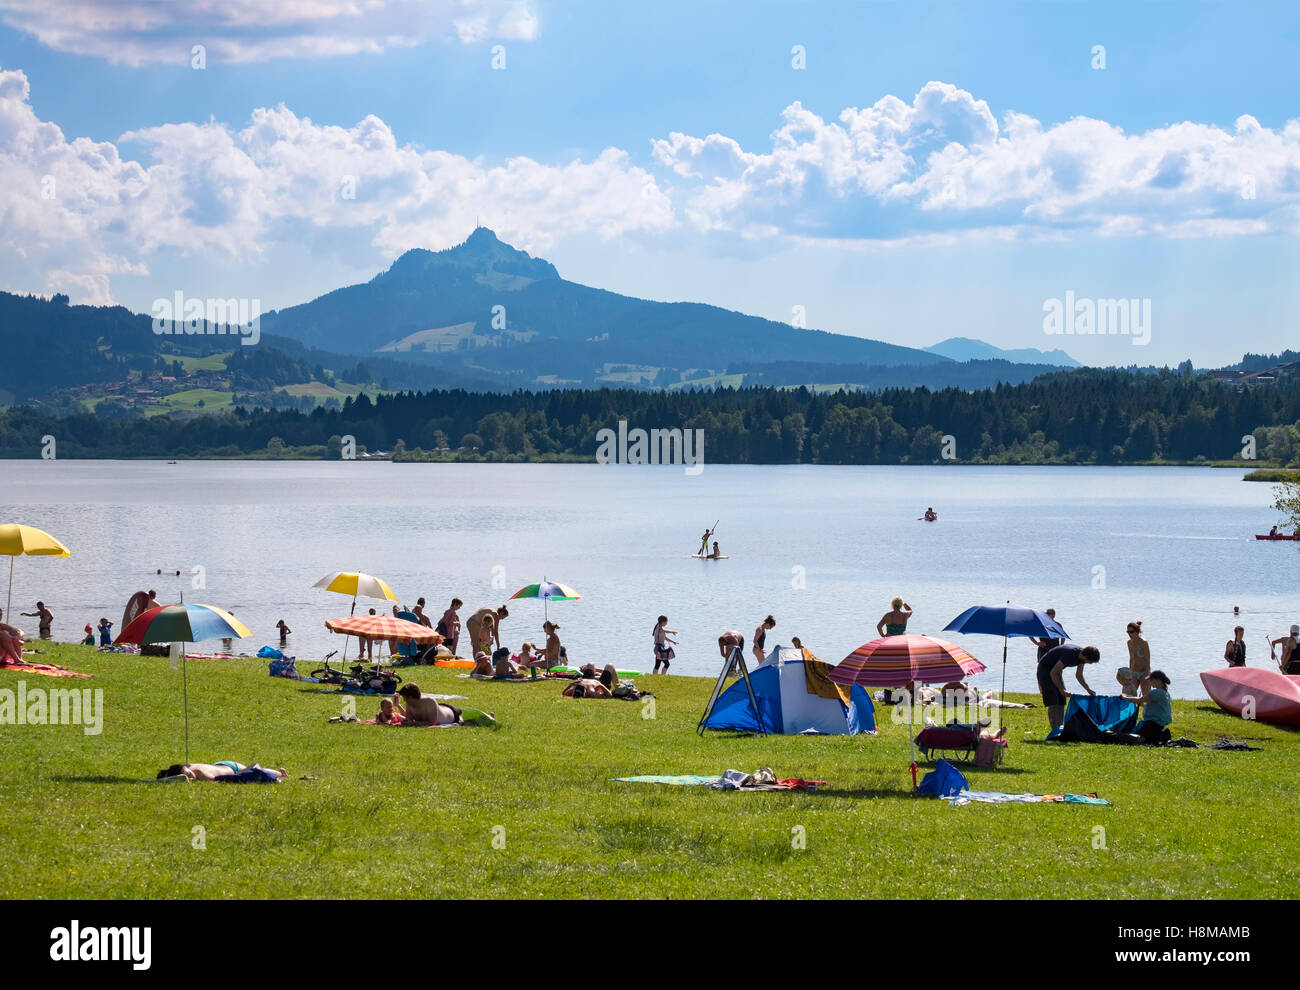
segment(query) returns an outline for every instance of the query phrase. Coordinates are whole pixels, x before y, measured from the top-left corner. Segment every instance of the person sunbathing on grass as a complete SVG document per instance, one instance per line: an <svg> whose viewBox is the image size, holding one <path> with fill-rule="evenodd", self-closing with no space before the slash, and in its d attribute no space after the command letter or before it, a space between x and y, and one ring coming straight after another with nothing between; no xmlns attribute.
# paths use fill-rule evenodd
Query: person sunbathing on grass
<svg viewBox="0 0 1300 990"><path fill-rule="evenodd" d="M408 682L402 686L393 698L393 706L398 715L402 716L404 726L423 727L461 723L461 710L452 705L440 704L437 699L422 694L418 685ZM399 697L405 700L405 706L399 701Z"/></svg>
<svg viewBox="0 0 1300 990"><path fill-rule="evenodd" d="M157 779L175 776L185 776L188 780L205 781L212 781L231 776L247 768L243 765L233 761L219 761L214 764L189 763L172 765L158 773ZM270 772L275 774L282 780L288 775L284 767Z"/></svg>
<svg viewBox="0 0 1300 990"><path fill-rule="evenodd" d="M393 703L390 699L385 698L380 701L380 710L376 717L377 724L389 724L394 722L395 713Z"/></svg>
<svg viewBox="0 0 1300 990"><path fill-rule="evenodd" d="M0 621L0 657L0 661L11 661L20 664L23 642L23 635L21 631L13 626ZM0 620L4 618L0 611Z"/></svg>
<svg viewBox="0 0 1300 990"><path fill-rule="evenodd" d="M492 662L486 652L480 650L476 652L474 657L475 665L473 672L475 676L489 678L495 676L495 670Z"/></svg>

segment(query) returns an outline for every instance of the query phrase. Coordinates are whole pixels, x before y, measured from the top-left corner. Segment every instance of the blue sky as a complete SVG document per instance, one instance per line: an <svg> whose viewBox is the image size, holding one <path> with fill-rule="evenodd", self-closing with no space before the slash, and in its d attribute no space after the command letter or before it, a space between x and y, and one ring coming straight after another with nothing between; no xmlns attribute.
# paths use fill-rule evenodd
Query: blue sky
<svg viewBox="0 0 1300 990"><path fill-rule="evenodd" d="M951 336L978 336L1005 347L1062 347L1089 363L1220 363L1293 345L1300 196L1300 56L1300 20L1287 5L1229 4L628 3L386 0L364 19L330 14L333 1L268 5L232 0L224 10L137 0L102 6L109 20L94 32L77 28L70 1L0 0L0 189L5 228L0 287L122 303L140 311L178 289L198 295L254 295L274 309L372 275L409 246L446 247L466 237L477 216L510 242L551 259L566 278L654 299L696 299L783 320L801 305L811 326L920 346ZM1126 336L1054 337L1042 332L1043 303L1070 290L1080 297L1152 299L1151 343L1137 347ZM191 44L206 46L206 68L191 68ZM123 14L134 7L152 13L152 28ZM41 181L52 175L58 192L42 199ZM491 68L496 45L504 47L505 69ZM793 46L803 45L805 68L793 68ZM338 194L351 176L356 199Z"/></svg>

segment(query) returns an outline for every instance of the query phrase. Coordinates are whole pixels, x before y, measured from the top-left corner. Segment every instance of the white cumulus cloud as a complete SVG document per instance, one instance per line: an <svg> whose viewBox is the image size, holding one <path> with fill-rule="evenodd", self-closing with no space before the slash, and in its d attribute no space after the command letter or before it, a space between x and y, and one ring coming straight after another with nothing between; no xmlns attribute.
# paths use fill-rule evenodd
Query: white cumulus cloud
<svg viewBox="0 0 1300 990"><path fill-rule="evenodd" d="M242 130L217 122L167 124L128 132L113 143L66 137L58 126L38 118L30 103L30 87L22 71L0 71L0 256L0 278L15 290L63 290L83 301L107 302L113 274L145 274L158 254L235 262L259 258L268 247L314 240L345 247L352 259L378 266L412 247L441 248L460 242L480 218L506 240L531 251L543 251L567 235L588 233L607 238L663 232L675 223L671 200L649 172L631 163L625 151L610 147L594 157L552 164L518 156L495 163L400 143L385 122L372 115L349 127L318 124L284 106L257 109Z"/></svg>

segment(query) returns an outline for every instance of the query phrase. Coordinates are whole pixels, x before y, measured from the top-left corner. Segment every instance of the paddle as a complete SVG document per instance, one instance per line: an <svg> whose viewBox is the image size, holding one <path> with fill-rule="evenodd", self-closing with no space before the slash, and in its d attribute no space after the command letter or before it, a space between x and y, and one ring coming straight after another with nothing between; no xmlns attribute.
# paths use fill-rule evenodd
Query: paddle
<svg viewBox="0 0 1300 990"><path fill-rule="evenodd" d="M1274 642L1266 636L1266 641L1269 646L1270 658L1279 666L1279 672L1285 674L1285 669L1282 663L1276 655Z"/></svg>

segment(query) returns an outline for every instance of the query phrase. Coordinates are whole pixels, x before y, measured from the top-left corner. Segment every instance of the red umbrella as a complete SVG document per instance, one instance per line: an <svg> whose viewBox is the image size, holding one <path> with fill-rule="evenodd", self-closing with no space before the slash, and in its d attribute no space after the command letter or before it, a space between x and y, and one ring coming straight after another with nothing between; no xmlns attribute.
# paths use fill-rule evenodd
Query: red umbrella
<svg viewBox="0 0 1300 990"><path fill-rule="evenodd" d="M859 647L828 673L833 682L849 685L857 683L869 686L892 687L905 685L910 689L918 683L944 683L981 673L986 669L983 664L959 646L927 635L907 634L880 638ZM911 771L915 790L917 767L911 731L911 720L909 707L909 744L912 749Z"/></svg>

